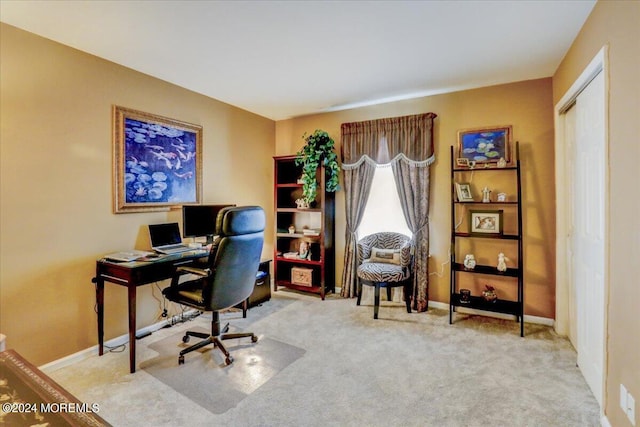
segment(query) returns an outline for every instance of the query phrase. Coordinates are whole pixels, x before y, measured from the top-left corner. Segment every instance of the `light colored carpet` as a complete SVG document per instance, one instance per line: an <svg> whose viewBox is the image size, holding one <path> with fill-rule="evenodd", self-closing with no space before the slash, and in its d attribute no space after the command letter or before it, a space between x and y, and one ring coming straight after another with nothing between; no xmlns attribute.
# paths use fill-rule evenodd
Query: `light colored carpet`
<svg viewBox="0 0 640 427"><path fill-rule="evenodd" d="M379 320L372 319L372 302L363 300L359 308L354 300L332 295L322 302L318 297L279 290L268 303L250 310L246 320L237 312L222 316L237 328L254 331L261 338L255 345L256 355L263 340L271 339L305 351L304 355L284 368L224 413L213 414L142 369L131 375L128 369L128 351L95 356L48 374L84 402L100 404L99 415L115 426L411 426L599 426L599 407L576 366L576 354L567 340L559 337L548 327L526 324L526 338L520 338L518 323L484 317L458 315L454 325L448 325L448 312L441 310L408 314L403 304L382 301ZM177 333L197 326L207 329L210 318L204 315L187 324L161 330L138 342L138 366L160 355L150 345Z"/></svg>

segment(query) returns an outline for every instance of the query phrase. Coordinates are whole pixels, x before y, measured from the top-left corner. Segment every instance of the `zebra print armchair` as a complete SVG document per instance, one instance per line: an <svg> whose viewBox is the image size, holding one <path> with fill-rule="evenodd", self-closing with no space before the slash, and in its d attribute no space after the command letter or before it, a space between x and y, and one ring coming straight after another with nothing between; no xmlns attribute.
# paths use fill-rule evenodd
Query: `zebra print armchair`
<svg viewBox="0 0 640 427"><path fill-rule="evenodd" d="M407 312L411 314L412 274L413 263L412 256L413 252L411 238L400 233L388 232L380 232L363 237L358 243L357 248L358 252L357 285L357 306L361 304L362 285L374 286L374 319L378 318L380 299L380 288L384 286L387 290L387 299L391 301L391 288L402 286L404 290L404 296Z"/></svg>

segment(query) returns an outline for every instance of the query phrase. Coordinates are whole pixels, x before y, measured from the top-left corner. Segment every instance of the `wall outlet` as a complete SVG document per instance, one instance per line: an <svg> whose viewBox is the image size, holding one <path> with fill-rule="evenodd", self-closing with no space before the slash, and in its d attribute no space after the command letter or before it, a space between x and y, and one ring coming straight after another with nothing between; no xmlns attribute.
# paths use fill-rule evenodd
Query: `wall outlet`
<svg viewBox="0 0 640 427"><path fill-rule="evenodd" d="M633 426L635 426L635 398L631 395L623 384L620 384L620 406L627 416Z"/></svg>

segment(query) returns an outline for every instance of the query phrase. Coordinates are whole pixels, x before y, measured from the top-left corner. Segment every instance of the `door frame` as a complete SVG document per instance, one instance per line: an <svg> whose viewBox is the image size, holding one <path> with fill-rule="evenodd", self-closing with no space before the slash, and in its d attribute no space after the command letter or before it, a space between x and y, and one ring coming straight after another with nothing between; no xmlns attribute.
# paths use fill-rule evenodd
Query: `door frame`
<svg viewBox="0 0 640 427"><path fill-rule="evenodd" d="M566 149L565 132L565 118L564 113L574 104L577 97L599 72L603 73L605 92L604 96L605 158L604 176L605 202L604 212L605 230L604 242L605 248L604 271L604 279L605 285L603 307L604 318L603 357L602 399L601 416L606 405L606 367L608 363L607 352L609 285L610 269L609 254L610 217L609 213L610 199L609 148L609 79L608 46L604 45L565 94L554 107L555 139L556 226L556 312L554 329L558 334L564 336L568 335L570 326L569 311L571 268L572 263L566 257L571 229L571 210L572 200L571 187L564 172L573 159Z"/></svg>

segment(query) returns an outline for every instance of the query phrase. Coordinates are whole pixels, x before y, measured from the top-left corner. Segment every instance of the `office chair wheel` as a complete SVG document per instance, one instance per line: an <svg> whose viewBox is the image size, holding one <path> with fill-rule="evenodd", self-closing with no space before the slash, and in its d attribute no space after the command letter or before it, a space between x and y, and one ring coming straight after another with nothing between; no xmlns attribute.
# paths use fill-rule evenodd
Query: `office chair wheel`
<svg viewBox="0 0 640 427"><path fill-rule="evenodd" d="M229 357L226 357L225 362L227 366L232 364L234 360L231 356L227 356Z"/></svg>
<svg viewBox="0 0 640 427"><path fill-rule="evenodd" d="M258 337L255 335L254 335L251 337L251 341L254 343L258 341Z"/></svg>
<svg viewBox="0 0 640 427"><path fill-rule="evenodd" d="M183 343L188 343L190 340L190 336L188 335L184 335L182 339Z"/></svg>
<svg viewBox="0 0 640 427"><path fill-rule="evenodd" d="M178 363L179 365L183 365L184 363L184 356L182 355L180 355L178 359Z"/></svg>

